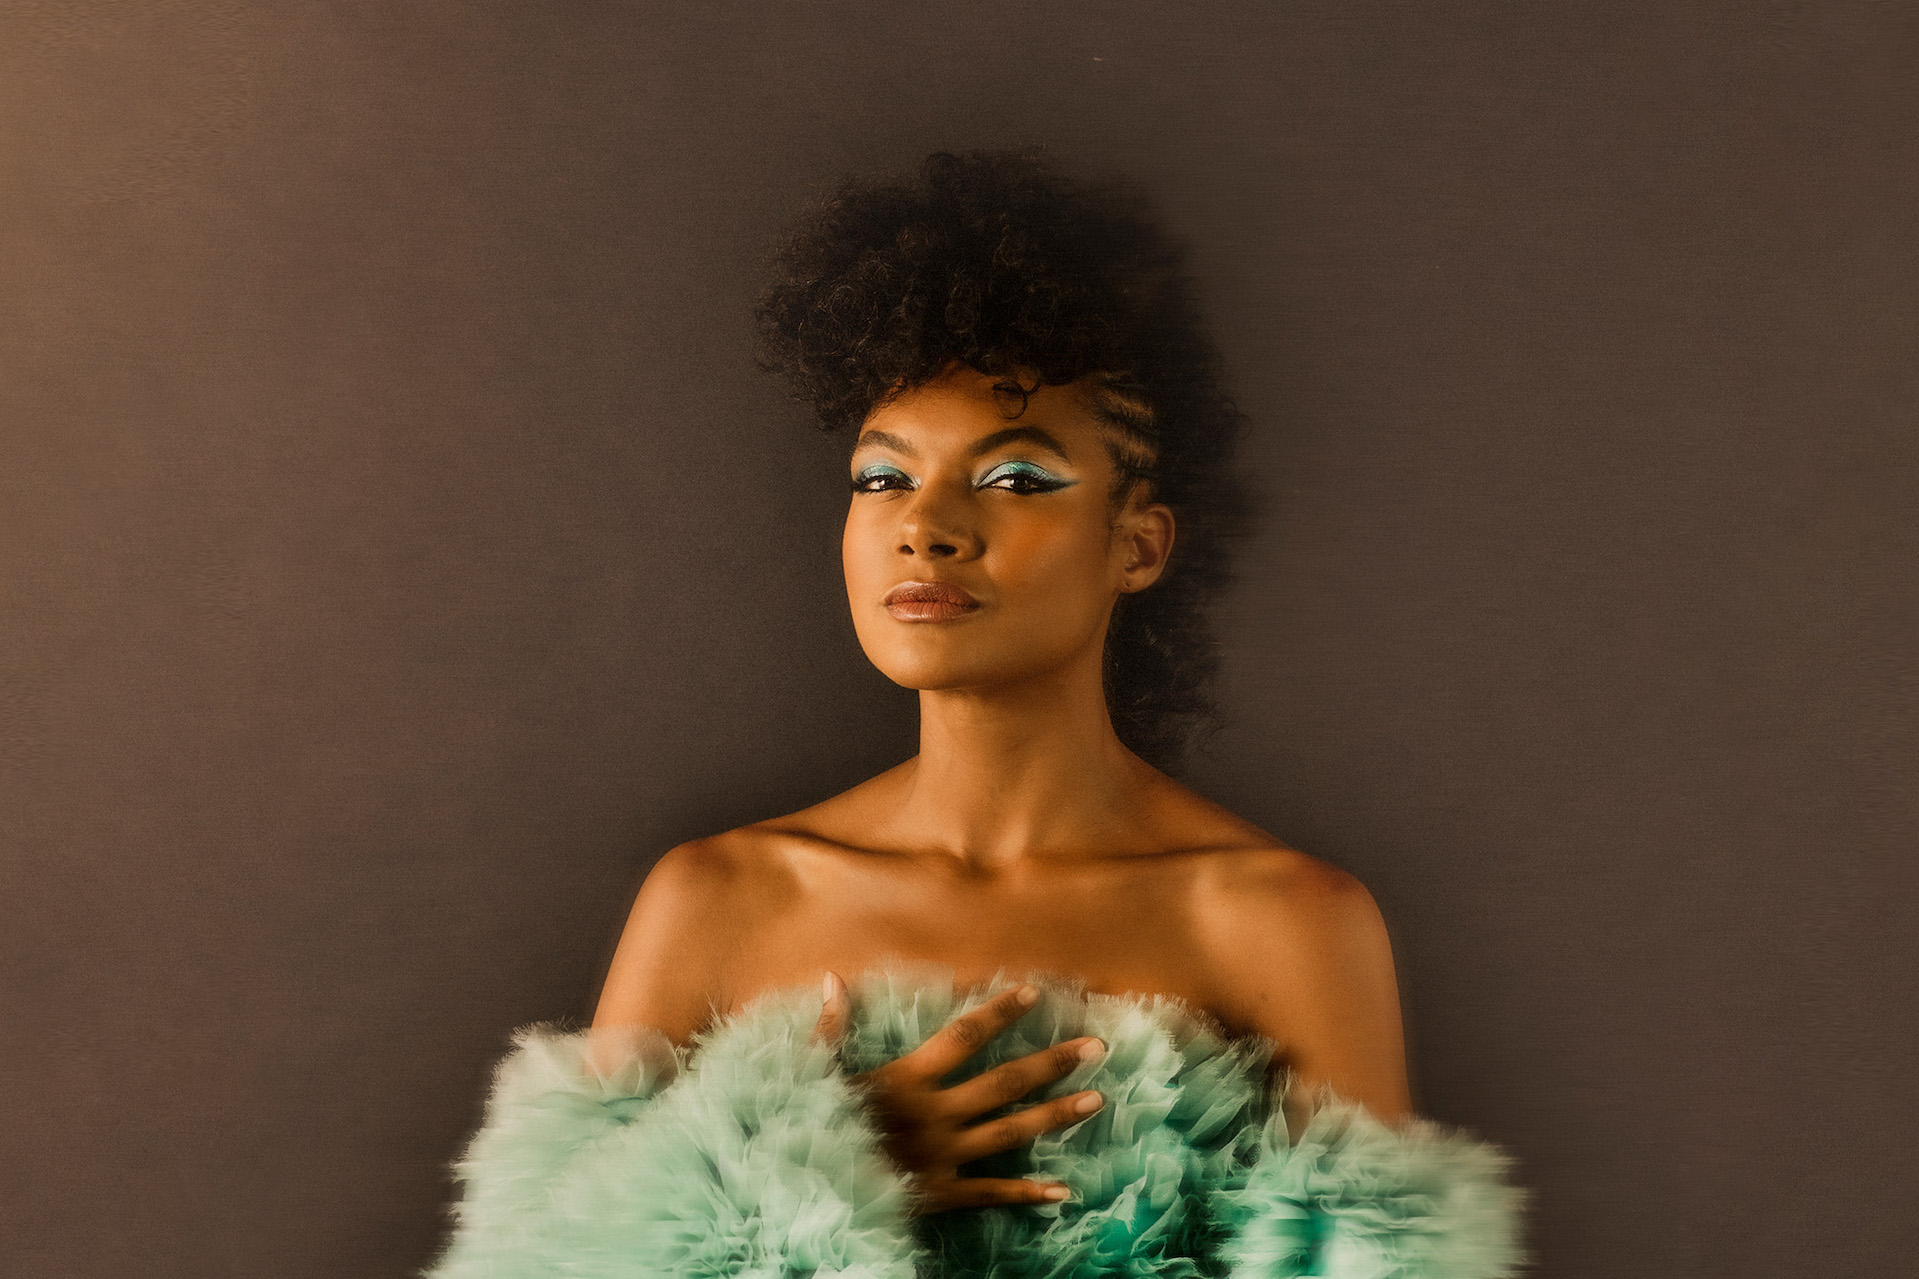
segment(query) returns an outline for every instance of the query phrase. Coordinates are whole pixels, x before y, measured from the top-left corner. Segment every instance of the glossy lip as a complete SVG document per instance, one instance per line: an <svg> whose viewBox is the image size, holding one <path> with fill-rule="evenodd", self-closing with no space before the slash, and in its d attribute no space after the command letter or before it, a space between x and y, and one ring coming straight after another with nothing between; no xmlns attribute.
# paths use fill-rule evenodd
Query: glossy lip
<svg viewBox="0 0 1919 1279"><path fill-rule="evenodd" d="M946 582L910 580L896 585L886 596L883 602L888 605L904 601L944 602L974 607L977 603L973 596L955 584Z"/></svg>
<svg viewBox="0 0 1919 1279"><path fill-rule="evenodd" d="M886 596L883 602L890 615L901 621L944 621L967 615L981 607L970 593L950 582L906 581L895 586Z"/></svg>

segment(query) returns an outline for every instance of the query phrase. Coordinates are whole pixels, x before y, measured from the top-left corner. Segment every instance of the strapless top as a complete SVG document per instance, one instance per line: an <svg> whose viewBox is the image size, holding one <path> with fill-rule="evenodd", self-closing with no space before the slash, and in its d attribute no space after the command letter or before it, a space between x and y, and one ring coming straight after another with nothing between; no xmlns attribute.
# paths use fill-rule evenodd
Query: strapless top
<svg viewBox="0 0 1919 1279"><path fill-rule="evenodd" d="M981 987L959 988L950 969L890 962L849 978L852 1018L837 1044L815 1041L822 996L812 987L768 991L679 1047L654 1028L569 1033L550 1025L523 1029L497 1071L484 1122L455 1169L463 1190L450 1243L429 1273L431 1279L519 1279L523 1276L752 1276L759 1279L1094 1279L1098 1276L1390 1279L1500 1279L1525 1261L1519 1222L1528 1193L1508 1180L1512 1157L1494 1144L1420 1117L1389 1126L1323 1087L1311 1098L1288 1098L1289 1078L1272 1078L1274 1044L1259 1036L1228 1037L1211 1019L1172 996L1090 994L1082 983L1041 972L1022 975L1042 990L1039 1002L943 1081L952 1084L1065 1039L1097 1035L1108 1051L982 1119L1085 1089L1098 1089L1106 1104L1085 1119L964 1167L961 1175L1035 1177L1071 1187L1067 1202L911 1213L911 1186L889 1158L854 1076L901 1056L1014 981L1003 971ZM1287 1100L1309 1116L1297 1138L1287 1132Z"/></svg>

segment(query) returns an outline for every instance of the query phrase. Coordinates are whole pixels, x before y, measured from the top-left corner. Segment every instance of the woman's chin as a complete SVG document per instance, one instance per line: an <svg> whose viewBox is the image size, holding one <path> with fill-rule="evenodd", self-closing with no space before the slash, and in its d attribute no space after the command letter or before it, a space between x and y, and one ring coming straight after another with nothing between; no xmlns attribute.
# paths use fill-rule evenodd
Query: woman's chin
<svg viewBox="0 0 1919 1279"><path fill-rule="evenodd" d="M1030 687L1032 681L1046 673L1045 667L1032 661L1029 654L1023 660L998 663L983 659L979 652L950 655L952 660L941 660L944 655L924 653L888 653L885 660L873 662L877 669L895 684L922 692L969 691L989 695L996 689L1012 690L1023 686Z"/></svg>

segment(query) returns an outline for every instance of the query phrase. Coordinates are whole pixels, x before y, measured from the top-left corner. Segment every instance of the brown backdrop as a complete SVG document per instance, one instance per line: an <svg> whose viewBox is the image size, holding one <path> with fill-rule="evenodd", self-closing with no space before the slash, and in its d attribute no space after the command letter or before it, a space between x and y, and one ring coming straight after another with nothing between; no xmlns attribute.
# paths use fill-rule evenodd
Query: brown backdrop
<svg viewBox="0 0 1919 1279"><path fill-rule="evenodd" d="M0 958L5 962L0 1269L23 1276L404 1276L438 1240L445 1177L509 1027L587 1011L638 877L670 843L801 806L911 753L914 706L857 652L837 570L842 458L750 363L748 316L758 255L813 189L852 166L905 166L932 148L1043 142L1071 162L1139 174L1187 234L1255 436L1247 460L1273 501L1230 612L1230 729L1190 776L1203 791L1371 884L1395 931L1421 1106L1511 1146L1538 1195L1534 1241L1552 1277L1894 1275L1919 1249L1911 1198L1915 692L1919 127L1914 8L1871 4L1105 4L229 3L0 3Z"/></svg>

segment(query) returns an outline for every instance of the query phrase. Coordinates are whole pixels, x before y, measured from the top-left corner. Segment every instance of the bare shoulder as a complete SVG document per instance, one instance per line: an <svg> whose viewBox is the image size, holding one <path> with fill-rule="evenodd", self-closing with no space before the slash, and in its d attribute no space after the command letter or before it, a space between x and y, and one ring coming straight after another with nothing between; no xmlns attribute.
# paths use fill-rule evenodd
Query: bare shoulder
<svg viewBox="0 0 1919 1279"><path fill-rule="evenodd" d="M1371 894L1353 874L1291 846L1227 808L1169 779L1156 779L1160 796L1156 806L1165 814L1169 841L1205 850L1204 869L1194 882L1201 906L1217 927L1230 933L1243 927L1270 932L1277 914L1314 927L1366 926L1368 916L1377 914Z"/></svg>
<svg viewBox="0 0 1919 1279"><path fill-rule="evenodd" d="M1388 928L1372 893L1355 875L1294 849L1249 848L1215 858L1195 906L1221 1010L1235 1022L1275 1040L1282 1058L1308 1090L1322 1083L1390 1120L1411 1110L1397 981Z"/></svg>
<svg viewBox="0 0 1919 1279"><path fill-rule="evenodd" d="M768 856L767 841L748 827L685 842L668 849L648 871L638 892L611 963L594 1018L594 1025L646 1025L661 1029L681 1043L712 1019L717 993L724 987L728 957L736 951L738 939L780 896L777 862Z"/></svg>
<svg viewBox="0 0 1919 1279"><path fill-rule="evenodd" d="M1364 940L1384 937L1384 922L1372 893L1355 875L1311 855L1286 846L1256 845L1225 850L1211 859L1199 886L1205 918L1214 924L1218 941L1229 947L1258 939L1311 944L1344 938Z"/></svg>
<svg viewBox="0 0 1919 1279"><path fill-rule="evenodd" d="M1297 988L1314 982L1324 989L1341 980L1378 980L1391 972L1390 944L1383 917L1369 888L1353 874L1286 843L1207 798L1169 781L1158 787L1169 825L1202 850L1191 883L1191 919L1222 992L1245 1012L1256 1005L1271 1024L1272 1006L1282 1001L1297 1004L1309 997Z"/></svg>
<svg viewBox="0 0 1919 1279"><path fill-rule="evenodd" d="M1275 958L1274 947L1297 952L1350 940L1376 943L1384 938L1383 922L1370 890L1354 875L1292 846L1221 805L1160 774L1147 783L1159 844L1190 853L1189 905L1196 930L1218 965L1228 971L1259 967Z"/></svg>

